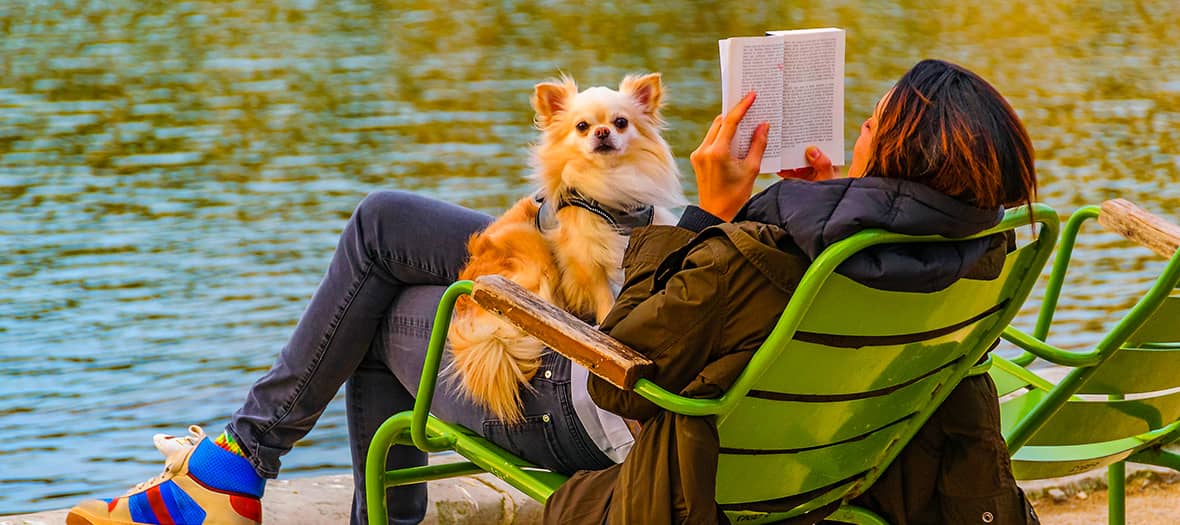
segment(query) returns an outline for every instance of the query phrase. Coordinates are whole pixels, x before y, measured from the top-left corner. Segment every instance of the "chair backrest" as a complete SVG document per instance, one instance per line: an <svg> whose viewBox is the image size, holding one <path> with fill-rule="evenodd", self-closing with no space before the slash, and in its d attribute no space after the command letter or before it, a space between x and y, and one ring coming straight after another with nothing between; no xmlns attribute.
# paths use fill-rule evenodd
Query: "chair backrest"
<svg viewBox="0 0 1180 525"><path fill-rule="evenodd" d="M1180 387L1180 340L1180 296L1170 296L1163 299L1160 305L1132 334L1121 348L1102 363L1078 390L1080 394L1130 395L1155 393ZM1180 266L1180 256L1169 264Z"/></svg>
<svg viewBox="0 0 1180 525"><path fill-rule="evenodd" d="M1148 290L1102 338L1092 350L1061 357L1080 360L1057 384L1034 384L1038 379L1007 365L996 374L1001 394L1013 394L1001 404L1001 415L1011 451L1017 456L1013 466L1018 479L1036 479L1059 476L1096 468L1122 459L1155 439L1180 431L1180 350L1180 296L1172 295L1180 279L1180 252L1173 247L1170 260ZM1112 227L1111 215L1124 214L1150 216L1127 202L1109 201L1101 207L1086 207L1073 214L1066 226L1038 320L1037 339L1047 336L1075 239L1083 222L1095 218L1115 231L1134 238L1125 227ZM1067 454L1053 451L1051 447L1082 446ZM1050 358L1067 353L1050 347L1045 351ZM1049 448L1028 451L1024 446Z"/></svg>
<svg viewBox="0 0 1180 525"><path fill-rule="evenodd" d="M938 237L910 237L877 231L860 233L831 247L813 262L773 331L736 382L719 402L727 408L717 415L720 446L716 499L720 505L743 523L756 523L802 513L836 500L852 498L871 485L960 380L981 360L1027 297L1057 238L1057 214L1040 204L1030 212L1025 208L1009 211L999 226L979 235L989 235L1036 222L1042 224L1036 239L1008 254L1000 277L994 280L961 279L944 290L931 293L890 292L863 286L833 271L848 256L875 244L907 242L947 242Z"/></svg>
<svg viewBox="0 0 1180 525"><path fill-rule="evenodd" d="M1001 416L1004 428L1014 428L1021 419L1026 418L1056 390L1062 401L1060 406L1043 420L1019 446L1053 446L1094 444L1134 438L1145 439L1149 433L1176 430L1170 427L1180 420L1180 333L1180 297L1168 297L1160 308L1135 332L1136 336L1151 335L1151 339L1128 342L1093 366L1075 368L1056 384L1036 386L1020 380L1030 378L1006 374L1004 381L1012 384L1000 390L1013 392L1020 388L1029 388L1001 404ZM1064 470L1060 465L1035 474L1023 466L1017 468L1020 480L1070 474L1074 467ZM1140 446L1140 441L1125 443L1127 452Z"/></svg>

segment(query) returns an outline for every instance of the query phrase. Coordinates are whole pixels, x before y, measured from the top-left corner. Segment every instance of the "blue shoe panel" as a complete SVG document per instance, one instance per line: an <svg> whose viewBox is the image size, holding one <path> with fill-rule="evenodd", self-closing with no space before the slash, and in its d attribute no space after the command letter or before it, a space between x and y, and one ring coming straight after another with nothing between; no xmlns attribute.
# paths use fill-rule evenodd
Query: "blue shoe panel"
<svg viewBox="0 0 1180 525"><path fill-rule="evenodd" d="M159 525L159 522L149 502L146 492L140 492L127 498L132 520L137 523Z"/></svg>
<svg viewBox="0 0 1180 525"><path fill-rule="evenodd" d="M171 480L160 485L160 492L169 513L177 525L200 525L205 521L206 511L185 492Z"/></svg>
<svg viewBox="0 0 1180 525"><path fill-rule="evenodd" d="M241 494L261 498L265 487L265 480L256 473L252 465L243 457L223 449L207 438L199 443L189 459L188 469L191 476L208 487L218 491Z"/></svg>

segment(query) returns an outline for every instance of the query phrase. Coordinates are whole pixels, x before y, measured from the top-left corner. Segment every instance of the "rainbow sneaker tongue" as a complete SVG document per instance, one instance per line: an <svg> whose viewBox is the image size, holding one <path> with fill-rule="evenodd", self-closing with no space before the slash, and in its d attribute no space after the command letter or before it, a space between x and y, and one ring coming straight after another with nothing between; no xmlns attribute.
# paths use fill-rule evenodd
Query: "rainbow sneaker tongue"
<svg viewBox="0 0 1180 525"><path fill-rule="evenodd" d="M67 525L180 525L212 523L231 525L259 525L261 521L261 499L266 481L257 475L247 459L222 448L206 437L199 427L190 427L190 436L179 438L164 436L155 440L158 449L167 457L163 473L137 486L120 498L86 501L71 509L66 521Z"/></svg>

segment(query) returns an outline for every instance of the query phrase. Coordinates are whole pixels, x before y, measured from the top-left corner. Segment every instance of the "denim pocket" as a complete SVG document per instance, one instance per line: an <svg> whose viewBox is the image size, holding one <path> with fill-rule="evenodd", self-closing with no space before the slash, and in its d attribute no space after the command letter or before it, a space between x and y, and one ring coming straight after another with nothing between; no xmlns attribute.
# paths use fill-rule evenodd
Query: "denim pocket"
<svg viewBox="0 0 1180 525"><path fill-rule="evenodd" d="M555 434L551 416L547 414L526 416L522 422L509 424L497 419L488 419L483 422L483 434L485 438L530 462L540 467L564 474L572 474L576 469L571 467L570 463L562 457L560 444Z"/></svg>

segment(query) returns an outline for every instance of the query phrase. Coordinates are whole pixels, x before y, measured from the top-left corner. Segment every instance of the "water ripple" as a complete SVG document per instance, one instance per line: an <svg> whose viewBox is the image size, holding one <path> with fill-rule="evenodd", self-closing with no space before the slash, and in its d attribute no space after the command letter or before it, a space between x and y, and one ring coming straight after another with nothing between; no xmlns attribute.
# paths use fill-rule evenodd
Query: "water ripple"
<svg viewBox="0 0 1180 525"><path fill-rule="evenodd" d="M1120 195L1168 215L1180 204L1180 61L1170 43L1180 40L1180 7L1174 2L1142 3L1131 9L1094 0L966 2L773 2L735 11L724 3L442 3L411 0L315 2L194 1L169 2L47 0L0 5L0 333L0 514L66 506L83 496L110 496L160 471L148 437L199 423L216 433L243 399L246 389L272 362L319 280L344 221L366 192L401 187L494 213L528 190L527 147L536 139L528 98L534 83L566 70L585 84L614 84L627 72L661 70L667 85L666 136L687 174L687 156L719 107L716 39L777 28L837 25L848 28L846 133L850 141L878 98L911 63L930 55L961 62L994 82L1026 120L1037 149L1042 200L1063 211ZM1055 342L1074 349L1091 345L1148 285L1163 263L1092 226L1084 234L1054 329ZM284 462L286 475L341 470L349 464L343 407L336 399L308 438ZM1040 288L1016 324L1030 326Z"/></svg>

